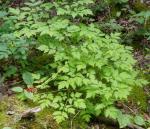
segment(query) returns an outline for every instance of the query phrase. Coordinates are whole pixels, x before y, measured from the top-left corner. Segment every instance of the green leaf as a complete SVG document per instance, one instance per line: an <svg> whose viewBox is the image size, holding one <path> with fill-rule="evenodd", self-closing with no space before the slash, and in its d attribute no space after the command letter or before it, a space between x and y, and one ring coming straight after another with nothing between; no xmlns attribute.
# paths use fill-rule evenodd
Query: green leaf
<svg viewBox="0 0 150 129"><path fill-rule="evenodd" d="M68 113L75 114L75 109L73 108L68 108Z"/></svg>
<svg viewBox="0 0 150 129"><path fill-rule="evenodd" d="M32 74L33 79L38 80L39 80L41 76L40 73L34 73L36 74Z"/></svg>
<svg viewBox="0 0 150 129"><path fill-rule="evenodd" d="M86 107L85 101L82 99L77 99L74 103L75 107L83 109L87 108Z"/></svg>
<svg viewBox="0 0 150 129"><path fill-rule="evenodd" d="M69 84L65 81L63 81L59 83L58 88L59 90L64 88L68 88L69 86Z"/></svg>
<svg viewBox="0 0 150 129"><path fill-rule="evenodd" d="M30 11L32 9L28 7L22 7L21 10L28 11Z"/></svg>
<svg viewBox="0 0 150 129"><path fill-rule="evenodd" d="M51 106L55 108L59 108L59 104L57 103L52 103Z"/></svg>
<svg viewBox="0 0 150 129"><path fill-rule="evenodd" d="M50 49L49 48L47 45L41 45L37 48L40 50L44 52L45 53L49 52Z"/></svg>
<svg viewBox="0 0 150 129"><path fill-rule="evenodd" d="M120 112L121 113L118 113L117 119L119 123L120 128L124 128L125 127L131 123L132 117L129 115L124 115Z"/></svg>
<svg viewBox="0 0 150 129"><path fill-rule="evenodd" d="M108 117L115 119L117 118L119 110L114 107L108 107L105 111L105 116Z"/></svg>
<svg viewBox="0 0 150 129"><path fill-rule="evenodd" d="M86 65L84 64L79 64L81 65L77 65L77 71L79 71L86 68Z"/></svg>
<svg viewBox="0 0 150 129"><path fill-rule="evenodd" d="M29 99L33 99L33 93L31 92L29 92L25 90L24 92L25 96Z"/></svg>
<svg viewBox="0 0 150 129"><path fill-rule="evenodd" d="M56 118L57 123L60 123L66 119L64 118L68 118L68 116L66 112L58 111L55 111L53 114L55 120Z"/></svg>
<svg viewBox="0 0 150 129"><path fill-rule="evenodd" d="M12 91L20 93L21 92L23 92L23 88L19 87L15 87L11 89Z"/></svg>
<svg viewBox="0 0 150 129"><path fill-rule="evenodd" d="M20 11L19 9L11 8L9 8L9 12L15 15L19 15Z"/></svg>
<svg viewBox="0 0 150 129"><path fill-rule="evenodd" d="M5 127L2 129L13 129L10 127Z"/></svg>
<svg viewBox="0 0 150 129"><path fill-rule="evenodd" d="M57 15L63 15L67 13L67 11L65 9L61 8L57 8Z"/></svg>
<svg viewBox="0 0 150 129"><path fill-rule="evenodd" d="M143 117L136 115L138 116L135 116L134 121L137 125L141 125L139 126L145 125L145 121L144 121Z"/></svg>
<svg viewBox="0 0 150 129"><path fill-rule="evenodd" d="M95 110L101 110L106 106L103 104L99 104L95 106ZM109 115L108 114L108 116L109 116Z"/></svg>
<svg viewBox="0 0 150 129"><path fill-rule="evenodd" d="M80 28L77 26L74 25L70 26L67 28L68 32L76 32L80 31Z"/></svg>
<svg viewBox="0 0 150 129"><path fill-rule="evenodd" d="M61 115L57 116L54 116L54 120L55 119L57 123L60 123L64 121L65 119L65 117Z"/></svg>
<svg viewBox="0 0 150 129"><path fill-rule="evenodd" d="M68 118L68 116L66 112L62 112L62 116L65 118Z"/></svg>
<svg viewBox="0 0 150 129"><path fill-rule="evenodd" d="M5 71L5 76L9 77L16 74L17 72L17 68L14 66L9 66L7 69L6 73Z"/></svg>
<svg viewBox="0 0 150 129"><path fill-rule="evenodd" d="M63 113L60 111L56 111L52 114L55 116L61 115Z"/></svg>
<svg viewBox="0 0 150 129"><path fill-rule="evenodd" d="M5 17L8 13L4 11L0 11L0 18L1 18Z"/></svg>
<svg viewBox="0 0 150 129"><path fill-rule="evenodd" d="M22 77L24 81L27 85L32 85L34 81L33 76L32 78L32 73L28 72L24 72L22 75Z"/></svg>
<svg viewBox="0 0 150 129"><path fill-rule="evenodd" d="M86 121L87 122L89 122L91 117L92 116L88 114L84 114L82 117L82 119Z"/></svg>

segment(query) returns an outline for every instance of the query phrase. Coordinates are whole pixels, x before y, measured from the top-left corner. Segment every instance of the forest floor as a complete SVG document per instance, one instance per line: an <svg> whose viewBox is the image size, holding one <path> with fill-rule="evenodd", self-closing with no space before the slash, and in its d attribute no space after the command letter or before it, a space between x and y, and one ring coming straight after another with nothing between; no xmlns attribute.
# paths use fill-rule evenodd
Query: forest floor
<svg viewBox="0 0 150 129"><path fill-rule="evenodd" d="M70 128L68 124L67 126L65 123L61 126L58 125L55 121L52 116L52 111L48 109L39 112L32 116L32 115L24 119L25 118L22 119L21 115L26 111L36 106L27 101L28 102L25 102L18 100L16 96L11 92L11 83L14 83L15 80L7 81L3 89L1 89L0 94L0 129L4 127L11 127L17 129L66 129ZM144 88L144 91L141 87L140 89L135 88L129 98L130 98L128 102L119 102L115 105L117 106L127 113L133 114L136 113L140 112L140 113L144 114L145 119L150 119L150 101L149 96L150 90L148 86ZM94 118L89 124L87 128L88 129L119 129L118 125L116 125L110 122L101 121L96 118ZM147 71L147 66L149 63L149 59L145 58L141 51L135 51L135 57L138 61L137 65L139 65L142 69L146 69ZM85 129L85 125L78 125L81 124L76 122L75 125L76 126L72 129ZM149 73L144 73L147 74Z"/></svg>
<svg viewBox="0 0 150 129"><path fill-rule="evenodd" d="M0 84L0 129L2 129L5 127L10 127L16 129L70 129L70 125L63 123L61 126L56 123L52 116L52 112L51 109L46 109L42 111L38 112L33 115L29 114L30 115L22 119L22 115L27 111L37 106L32 103L28 101L22 101L17 98L15 94L12 93L11 89L13 85L19 81L18 78L10 78L4 83L6 84ZM131 114L135 114L139 113L143 115L146 120L150 120L150 86L147 86L143 88L134 88L127 102L119 102L115 105L119 108L124 112ZM133 41L137 43L142 46L136 46L135 44L131 45L134 49L134 56L137 61L137 67L141 68L142 74L145 78L150 79L150 53L146 54L145 53L143 49L144 45L145 46L150 49L150 41L147 40L143 38L144 39L138 39L138 37ZM82 122L78 124L78 121L74 123L74 127L71 128L74 129L119 129L118 125L115 125L114 123L101 121L97 118L93 118L90 123L87 124L89 125L82 125ZM123 19L118 19L117 23L125 28L127 28L124 33L129 30L132 31L129 29L136 29L137 27L134 23L130 23L130 21L122 18ZM105 22L104 19L105 19L107 15L105 12L95 16L95 21L93 22L101 22L101 21ZM16 3L14 2L10 5L13 7L17 6L20 2ZM108 31L110 30L105 30Z"/></svg>

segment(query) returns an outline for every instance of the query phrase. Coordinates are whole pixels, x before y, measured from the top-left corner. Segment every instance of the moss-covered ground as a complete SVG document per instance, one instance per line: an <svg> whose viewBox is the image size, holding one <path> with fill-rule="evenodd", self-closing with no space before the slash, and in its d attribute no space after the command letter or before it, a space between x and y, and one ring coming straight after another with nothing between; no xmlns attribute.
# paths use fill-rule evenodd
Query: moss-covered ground
<svg viewBox="0 0 150 129"><path fill-rule="evenodd" d="M16 97L10 96L12 97L4 97L2 101L0 101L0 129L3 129L5 127L11 127L13 129L56 129L60 128L58 126L52 117L51 112L51 111L47 109L40 112L36 114L34 118L30 119L24 119L20 120L20 115L21 117L22 112L26 111L28 109L32 108L31 105L32 104L25 103L21 101L19 101Z"/></svg>

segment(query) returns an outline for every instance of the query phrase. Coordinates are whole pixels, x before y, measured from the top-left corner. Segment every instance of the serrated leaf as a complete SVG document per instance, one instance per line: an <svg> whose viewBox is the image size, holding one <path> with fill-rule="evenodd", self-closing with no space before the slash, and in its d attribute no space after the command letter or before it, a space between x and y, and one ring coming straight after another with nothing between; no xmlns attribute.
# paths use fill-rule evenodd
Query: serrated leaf
<svg viewBox="0 0 150 129"><path fill-rule="evenodd" d="M135 116L134 121L137 125L141 125L139 126L145 125L145 121L144 121L143 117L136 115L138 116Z"/></svg>
<svg viewBox="0 0 150 129"><path fill-rule="evenodd" d="M82 117L82 119L86 121L87 122L89 122L91 117L89 114L84 114Z"/></svg>
<svg viewBox="0 0 150 129"><path fill-rule="evenodd" d="M67 81L63 81L59 83L58 88L59 90L64 88L68 88L69 87L69 83L68 85Z"/></svg>
<svg viewBox="0 0 150 129"><path fill-rule="evenodd" d="M85 101L82 99L77 99L74 103L75 107L83 109L87 108L86 107Z"/></svg>
<svg viewBox="0 0 150 129"><path fill-rule="evenodd" d="M120 128L124 128L125 127L131 123L131 116L129 115L124 115L120 112L117 117L117 119L119 123Z"/></svg>
<svg viewBox="0 0 150 129"><path fill-rule="evenodd" d="M44 52L45 53L49 52L50 49L49 48L47 45L41 45L37 48L40 50Z"/></svg>
<svg viewBox="0 0 150 129"><path fill-rule="evenodd" d="M68 113L75 114L75 109L73 108L68 108Z"/></svg>
<svg viewBox="0 0 150 129"><path fill-rule="evenodd" d="M54 116L54 120L55 119L57 123L60 123L64 121L65 120L64 116L60 115L58 116Z"/></svg>
<svg viewBox="0 0 150 129"><path fill-rule="evenodd" d="M63 113L60 111L56 111L52 114L55 116L61 115Z"/></svg>
<svg viewBox="0 0 150 129"><path fill-rule="evenodd" d="M19 15L20 11L19 9L11 8L9 8L9 12L15 15Z"/></svg>
<svg viewBox="0 0 150 129"><path fill-rule="evenodd" d="M115 119L116 119L118 115L118 111L120 111L114 107L108 107L105 111L105 116L108 117Z"/></svg>
<svg viewBox="0 0 150 129"><path fill-rule="evenodd" d="M74 25L70 26L67 28L68 32L76 32L80 31L80 28L77 26Z"/></svg>
<svg viewBox="0 0 150 129"><path fill-rule="evenodd" d="M101 110L106 106L103 104L99 104L95 106L95 110Z"/></svg>

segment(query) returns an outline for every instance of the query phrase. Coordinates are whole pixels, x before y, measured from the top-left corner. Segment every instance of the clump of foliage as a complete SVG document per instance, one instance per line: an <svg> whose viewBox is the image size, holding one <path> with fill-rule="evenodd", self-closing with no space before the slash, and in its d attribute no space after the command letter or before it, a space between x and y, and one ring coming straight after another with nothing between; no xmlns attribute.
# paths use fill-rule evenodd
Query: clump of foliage
<svg viewBox="0 0 150 129"><path fill-rule="evenodd" d="M145 37L148 41L150 38L150 28L149 30L150 24L150 11L143 11L135 15L133 16L135 17L133 17L135 21L139 23L142 27L139 29L138 34L139 35Z"/></svg>
<svg viewBox="0 0 150 129"><path fill-rule="evenodd" d="M12 22L14 38L13 41L16 49L9 49L9 45L1 43L0 45L5 45L6 53L0 53L0 57L7 58L11 55L11 51L13 50L13 57L19 59L19 57L28 60L28 54L26 54L29 49L28 48L34 45L24 41L34 41L37 43L34 47L40 54L49 56L51 59L47 64L47 70L41 73L34 71L34 76L29 72L23 73L23 81L27 84L28 88L32 89L34 85L37 90L37 93L28 90L24 90L21 88L15 89L15 91L24 92L29 99L32 95L33 100L39 104L42 108L51 107L54 109L54 117L58 123L59 123L69 118L72 122L77 116L88 122L92 116L103 115L118 120L120 127L124 127L134 120L138 119L141 125L144 123L141 117L135 117L135 119L128 115L124 114L115 107L115 102L119 100L126 100L133 86L142 86L148 83L145 80L138 78L138 72L134 69L135 61L132 56L132 48L130 47L119 44L120 38L120 33L112 33L108 35L102 32L93 24L86 25L86 24L78 22L82 17L92 15L92 11L87 7L94 2L92 0L66 1L45 2L32 0L27 1L29 2L25 2L23 7L17 8L10 8L9 13L3 21L11 20ZM1 35L6 41L11 39L5 39L5 35ZM123 4L127 0L122 0ZM110 24L106 24L106 26L110 26ZM117 30L121 30L120 26ZM11 38L9 33L7 36ZM30 91L30 94L26 93Z"/></svg>
<svg viewBox="0 0 150 129"><path fill-rule="evenodd" d="M27 51L29 50L29 46L30 42L25 39L16 38L13 34L3 34L0 38L1 39L0 43L1 41L0 46L0 59L4 59L5 57L5 59L9 58L13 59L11 58L18 59L26 59L27 57Z"/></svg>

